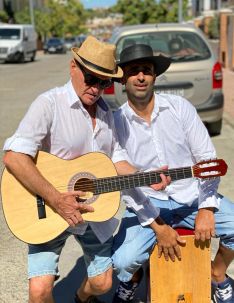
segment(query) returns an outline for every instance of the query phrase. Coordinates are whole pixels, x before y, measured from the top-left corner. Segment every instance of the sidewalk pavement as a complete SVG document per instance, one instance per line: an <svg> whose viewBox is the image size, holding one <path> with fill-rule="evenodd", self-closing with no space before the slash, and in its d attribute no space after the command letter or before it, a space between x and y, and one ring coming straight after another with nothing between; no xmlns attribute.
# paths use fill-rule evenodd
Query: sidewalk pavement
<svg viewBox="0 0 234 303"><path fill-rule="evenodd" d="M233 119L230 121L234 123L234 120L234 71L229 70L231 69L224 68L223 71L223 86L225 94L224 112L231 116Z"/></svg>

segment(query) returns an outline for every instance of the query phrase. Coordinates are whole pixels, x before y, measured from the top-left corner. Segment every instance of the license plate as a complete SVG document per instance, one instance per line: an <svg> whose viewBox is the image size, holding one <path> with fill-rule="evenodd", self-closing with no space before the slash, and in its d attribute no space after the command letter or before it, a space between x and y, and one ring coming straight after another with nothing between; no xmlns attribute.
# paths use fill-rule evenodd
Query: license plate
<svg viewBox="0 0 234 303"><path fill-rule="evenodd" d="M157 90L156 88L156 91L157 93L170 94L178 95L184 97L185 93L184 95L184 89L173 89Z"/></svg>
<svg viewBox="0 0 234 303"><path fill-rule="evenodd" d="M49 50L51 52L55 52L57 50L53 47L50 47Z"/></svg>

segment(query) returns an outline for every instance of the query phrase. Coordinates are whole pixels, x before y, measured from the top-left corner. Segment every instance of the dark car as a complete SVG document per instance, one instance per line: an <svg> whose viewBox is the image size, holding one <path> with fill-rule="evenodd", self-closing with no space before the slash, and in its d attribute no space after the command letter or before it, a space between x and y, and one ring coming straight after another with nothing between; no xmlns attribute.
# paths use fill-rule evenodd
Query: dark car
<svg viewBox="0 0 234 303"><path fill-rule="evenodd" d="M44 53L50 53L48 54L55 53L61 53L65 54L67 50L63 39L61 38L54 37L49 39L48 39L44 46Z"/></svg>

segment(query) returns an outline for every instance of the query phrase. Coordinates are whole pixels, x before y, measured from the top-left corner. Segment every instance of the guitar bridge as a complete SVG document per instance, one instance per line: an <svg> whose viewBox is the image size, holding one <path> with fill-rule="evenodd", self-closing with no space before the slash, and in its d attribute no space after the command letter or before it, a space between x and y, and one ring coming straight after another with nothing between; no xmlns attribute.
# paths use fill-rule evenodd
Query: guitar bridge
<svg viewBox="0 0 234 303"><path fill-rule="evenodd" d="M45 203L44 199L41 196L37 195L36 194L37 205L38 213L38 217L39 219L43 219L46 218L46 214Z"/></svg>

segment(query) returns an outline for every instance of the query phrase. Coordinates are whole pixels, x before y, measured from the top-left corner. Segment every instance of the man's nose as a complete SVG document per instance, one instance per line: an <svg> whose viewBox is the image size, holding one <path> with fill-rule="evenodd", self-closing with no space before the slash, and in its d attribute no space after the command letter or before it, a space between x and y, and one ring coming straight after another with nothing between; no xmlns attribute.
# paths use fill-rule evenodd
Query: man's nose
<svg viewBox="0 0 234 303"><path fill-rule="evenodd" d="M140 81L141 81L145 80L145 76L143 72L141 71L140 71L137 76Z"/></svg>

